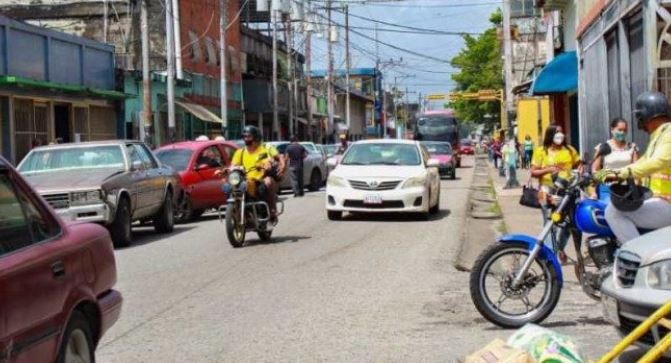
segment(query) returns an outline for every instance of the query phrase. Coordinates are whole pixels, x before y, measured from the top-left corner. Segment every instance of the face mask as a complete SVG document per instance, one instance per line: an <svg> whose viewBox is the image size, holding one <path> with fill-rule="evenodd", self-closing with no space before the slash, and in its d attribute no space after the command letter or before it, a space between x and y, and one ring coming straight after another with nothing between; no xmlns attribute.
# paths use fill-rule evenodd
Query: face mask
<svg viewBox="0 0 671 363"><path fill-rule="evenodd" d="M560 145L564 142L565 136L563 133L556 133L553 138L553 141L555 145Z"/></svg>
<svg viewBox="0 0 671 363"><path fill-rule="evenodd" d="M624 141L626 137L626 133L622 131L613 131L612 134L613 134L613 138L618 141Z"/></svg>

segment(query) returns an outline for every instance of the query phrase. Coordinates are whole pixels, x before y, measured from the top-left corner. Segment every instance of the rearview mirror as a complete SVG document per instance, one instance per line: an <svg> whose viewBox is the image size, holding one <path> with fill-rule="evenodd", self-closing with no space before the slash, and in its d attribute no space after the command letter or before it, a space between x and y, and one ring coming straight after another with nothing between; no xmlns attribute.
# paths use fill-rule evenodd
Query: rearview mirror
<svg viewBox="0 0 671 363"><path fill-rule="evenodd" d="M338 163L338 160L335 158L334 157L327 159L327 163L326 161L328 167L336 167Z"/></svg>
<svg viewBox="0 0 671 363"><path fill-rule="evenodd" d="M435 168L439 167L440 163L439 160L431 158L432 159L428 159L426 166L430 168Z"/></svg>

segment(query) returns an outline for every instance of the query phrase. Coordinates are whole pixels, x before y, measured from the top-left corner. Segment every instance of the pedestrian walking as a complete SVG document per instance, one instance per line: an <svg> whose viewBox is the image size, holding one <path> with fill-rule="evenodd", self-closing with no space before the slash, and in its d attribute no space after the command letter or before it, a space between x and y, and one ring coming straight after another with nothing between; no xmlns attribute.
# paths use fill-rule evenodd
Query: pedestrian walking
<svg viewBox="0 0 671 363"><path fill-rule="evenodd" d="M634 143L626 141L626 136L628 129L628 122L621 118L616 118L611 121L610 126L611 138L605 142L610 146L611 154L599 156L592 162L592 171L595 175L599 170L605 169L614 170L622 168L637 161L639 157L639 152L638 147ZM597 187L597 197L601 199L608 199L610 193L608 184L604 183L600 183ZM594 149L599 150L601 144Z"/></svg>
<svg viewBox="0 0 671 363"><path fill-rule="evenodd" d="M293 134L290 139L290 143L286 149L286 154L288 158L291 183L294 194L294 197L302 197L304 194L304 184L303 173L304 159L307 155L307 151L304 146L298 143L298 138Z"/></svg>
<svg viewBox="0 0 671 363"><path fill-rule="evenodd" d="M533 156L534 144L529 134L525 135L525 140L523 144L523 149L524 153L523 158L523 168L528 169L530 168Z"/></svg>
<svg viewBox="0 0 671 363"><path fill-rule="evenodd" d="M499 161L501 160L502 156L501 151L502 145L500 141L495 139L491 146L494 163L494 167L498 169L500 168Z"/></svg>

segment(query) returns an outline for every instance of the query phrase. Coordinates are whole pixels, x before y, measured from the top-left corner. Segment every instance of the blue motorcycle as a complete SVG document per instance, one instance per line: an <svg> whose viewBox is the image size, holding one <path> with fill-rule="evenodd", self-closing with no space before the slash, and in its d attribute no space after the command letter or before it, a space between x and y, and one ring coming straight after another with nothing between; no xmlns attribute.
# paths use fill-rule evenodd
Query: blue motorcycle
<svg viewBox="0 0 671 363"><path fill-rule="evenodd" d="M554 309L559 299L563 281L561 265L554 250L543 243L546 237L568 232L573 241L577 256L575 263L575 272L584 291L592 298L600 299L599 288L603 279L613 264L615 253L620 246L603 216L608 201L585 198L585 189L593 184L589 174L579 175L575 173L572 181L556 178L555 183L559 200L543 230L537 237L519 234L506 235L482 252L475 263L470 275L470 291L473 302L483 317L495 324L507 328L516 328L529 323L538 323L544 320ZM583 256L583 249L587 249L587 256ZM587 236L583 245L583 234Z"/></svg>

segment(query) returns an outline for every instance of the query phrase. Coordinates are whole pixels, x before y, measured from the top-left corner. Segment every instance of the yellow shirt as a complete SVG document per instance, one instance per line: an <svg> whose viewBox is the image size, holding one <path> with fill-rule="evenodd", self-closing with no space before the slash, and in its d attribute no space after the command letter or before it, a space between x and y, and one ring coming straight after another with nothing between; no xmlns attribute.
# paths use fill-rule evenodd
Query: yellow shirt
<svg viewBox="0 0 671 363"><path fill-rule="evenodd" d="M643 179L643 184L649 187L655 196L671 201L671 123L665 123L652 133L645 154L636 162L618 170L621 178L628 178L632 174L635 179Z"/></svg>
<svg viewBox="0 0 671 363"><path fill-rule="evenodd" d="M569 146L556 150L551 147L546 150L543 146L538 148L533 152L532 166L540 168L545 168L553 166L558 166L561 170L559 176L563 178L569 178L574 165L579 162L580 158L576 150L570 146ZM552 178L552 174L545 174L540 181L541 185L549 186L553 186Z"/></svg>
<svg viewBox="0 0 671 363"><path fill-rule="evenodd" d="M262 165L279 154L275 147L262 144L261 143L252 154L246 147L236 150L231 162L234 165L239 166L243 166L247 174L247 178L258 181L263 179L265 172Z"/></svg>

